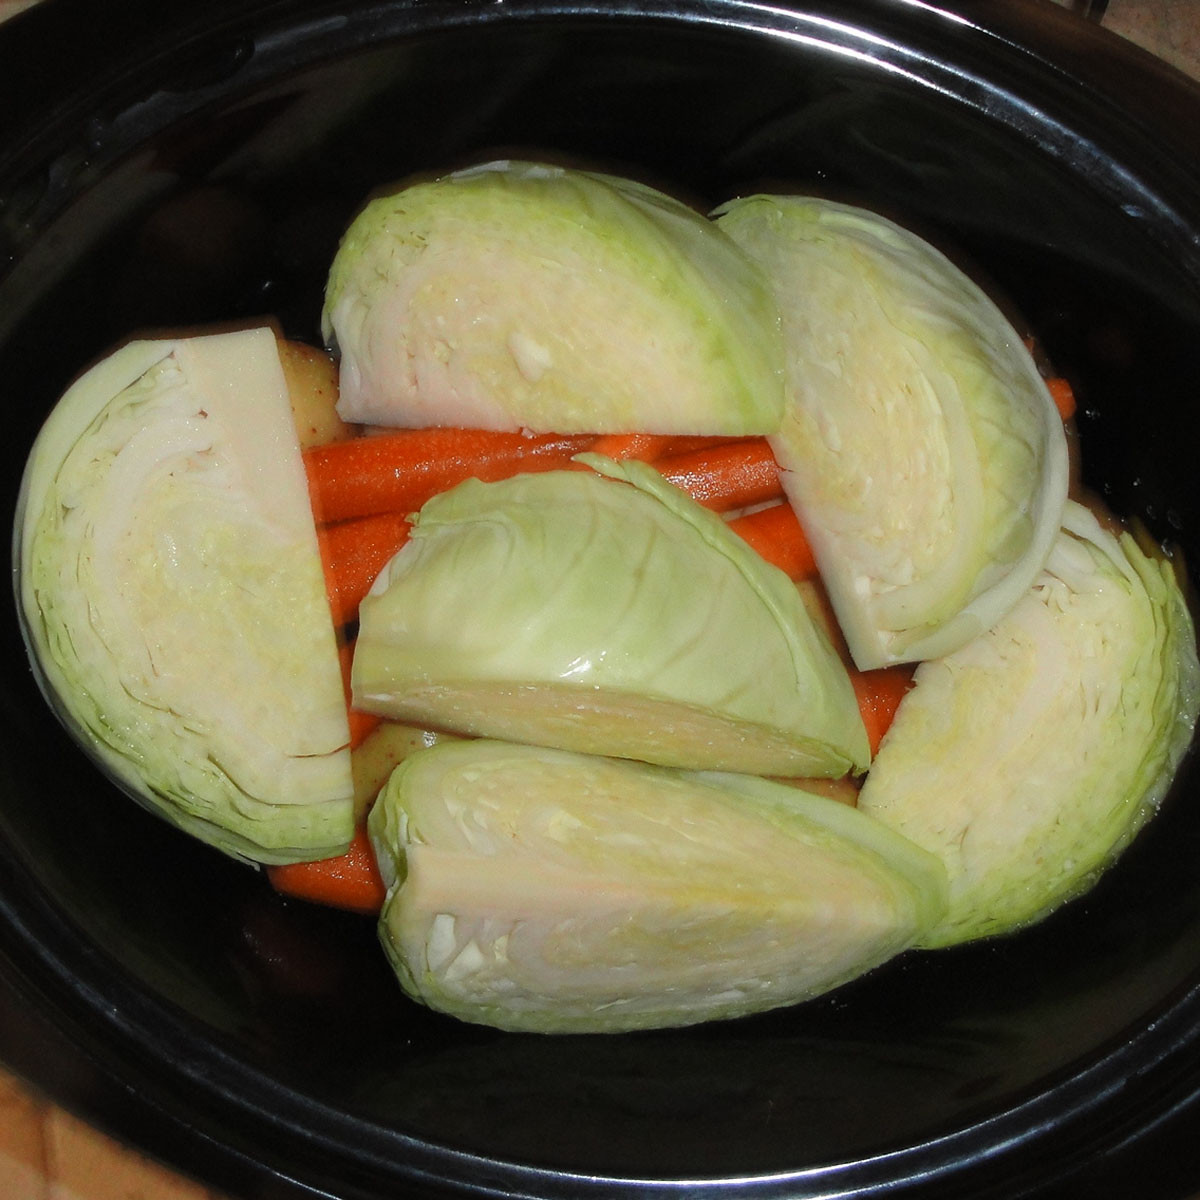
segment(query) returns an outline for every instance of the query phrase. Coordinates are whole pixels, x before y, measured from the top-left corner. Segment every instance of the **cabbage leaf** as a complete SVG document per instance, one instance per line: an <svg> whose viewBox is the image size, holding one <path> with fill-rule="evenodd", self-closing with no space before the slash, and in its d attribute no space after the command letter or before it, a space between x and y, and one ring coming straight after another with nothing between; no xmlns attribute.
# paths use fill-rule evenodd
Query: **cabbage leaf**
<svg viewBox="0 0 1200 1200"><path fill-rule="evenodd" d="M380 919L380 937L406 993L427 1005L465 1020L507 1029L552 1033L609 1032L680 1025L759 1012L811 998L864 973L906 949L945 909L945 877L938 860L850 807L781 783L748 777L686 772L567 752L479 740L419 750L396 769L372 812L368 829L389 890Z"/></svg>
<svg viewBox="0 0 1200 1200"><path fill-rule="evenodd" d="M865 210L814 198L758 195L736 200L718 210L717 221L770 275L782 316L787 356L787 407L781 429L771 440L788 495L800 517L854 661L862 669L943 656L990 627L1025 594L1042 567L1058 529L1069 484L1066 445L1061 419L1027 348L1002 312L977 285L935 248L906 229Z"/></svg>
<svg viewBox="0 0 1200 1200"><path fill-rule="evenodd" d="M1113 536L1088 509L1072 502L1044 572L1016 608L991 630L946 658L921 664L860 792L859 808L944 859L951 884L947 917L923 940L930 945L945 945L1001 933L1033 922L1092 885L1156 810L1192 737L1200 704L1200 677L1193 624L1170 563L1144 553L1131 535Z"/></svg>
<svg viewBox="0 0 1200 1200"><path fill-rule="evenodd" d="M868 765L867 737L846 669L787 575L763 560L726 525L644 464L582 456L617 480L582 469L521 475L494 484L470 480L430 500L416 516L409 540L382 571L362 605L352 673L354 707L423 726L678 766L786 775L836 777Z"/></svg>
<svg viewBox="0 0 1200 1200"><path fill-rule="evenodd" d="M371 199L347 230L329 272L322 331L340 353L340 412L346 420L397 426L449 426L558 432L761 434L778 429L783 407L783 355L778 315L768 285L757 267L704 216L676 200L635 181L537 163L502 161L399 187Z"/></svg>
<svg viewBox="0 0 1200 1200"><path fill-rule="evenodd" d="M131 342L100 362L75 382L52 411L32 450L24 480L17 529L21 610L26 641L47 698L85 748L129 794L174 823L236 857L263 862L325 857L345 850L353 831L353 797L343 685L299 448L273 331L258 329L186 339Z"/></svg>

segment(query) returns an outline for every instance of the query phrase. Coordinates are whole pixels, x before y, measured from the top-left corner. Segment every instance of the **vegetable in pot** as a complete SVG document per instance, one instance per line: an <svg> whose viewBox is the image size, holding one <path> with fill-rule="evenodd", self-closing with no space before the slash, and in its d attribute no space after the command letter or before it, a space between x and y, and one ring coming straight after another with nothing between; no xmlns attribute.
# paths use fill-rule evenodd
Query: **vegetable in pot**
<svg viewBox="0 0 1200 1200"><path fill-rule="evenodd" d="M551 1033L612 1032L679 1025L758 1012L808 999L869 970L908 947L943 912L945 880L939 860L844 804L782 784L743 776L684 772L561 751L476 740L417 751L394 772L371 815L368 828L387 889L379 934L404 989L412 998L462 1019L507 1029Z"/></svg>
<svg viewBox="0 0 1200 1200"><path fill-rule="evenodd" d="M859 808L944 859L950 880L950 907L943 921L922 939L932 947L1006 932L1032 922L1091 885L1156 810L1192 737L1200 704L1200 670L1192 621L1169 563L1144 553L1128 532L1118 538L1103 528L1089 510L1071 501L1066 511L1066 524L1035 587L995 628L946 658L920 665L862 789Z"/></svg>
<svg viewBox="0 0 1200 1200"><path fill-rule="evenodd" d="M527 433L436 427L375 432L370 436L312 447L304 453L304 464L319 521L332 523L388 513L406 516L433 496L471 477L492 482L518 473L567 468L575 455L593 446L594 436Z"/></svg>
<svg viewBox="0 0 1200 1200"><path fill-rule="evenodd" d="M784 775L832 777L866 769L868 739L846 668L786 574L762 560L725 522L670 485L648 465L583 455L580 460L618 478L578 470L519 476L497 483L466 482L428 502L415 517L408 542L387 565L362 603L352 674L354 707L418 725L672 765Z"/></svg>
<svg viewBox="0 0 1200 1200"><path fill-rule="evenodd" d="M779 318L763 274L704 216L654 189L626 179L536 163L503 160L405 186L372 199L347 229L328 276L322 333L340 352L340 412L346 420L387 425L610 433L763 434L778 428L783 401Z"/></svg>
<svg viewBox="0 0 1200 1200"><path fill-rule="evenodd" d="M771 438L787 492L806 530L853 659L861 669L943 656L990 627L1024 595L1041 569L1060 524L1068 483L1067 447L1059 412L1026 347L994 302L944 255L912 233L866 210L814 198L758 195L736 200L717 210L717 224L763 266L773 282L787 349L787 407L781 430Z"/></svg>
<svg viewBox="0 0 1200 1200"><path fill-rule="evenodd" d="M137 800L234 857L268 863L329 856L345 850L353 833L353 796L344 690L300 452L275 335L266 328L194 338L129 343L88 371L65 394L40 431L24 476L17 529L20 606L26 642L49 700L94 758Z"/></svg>

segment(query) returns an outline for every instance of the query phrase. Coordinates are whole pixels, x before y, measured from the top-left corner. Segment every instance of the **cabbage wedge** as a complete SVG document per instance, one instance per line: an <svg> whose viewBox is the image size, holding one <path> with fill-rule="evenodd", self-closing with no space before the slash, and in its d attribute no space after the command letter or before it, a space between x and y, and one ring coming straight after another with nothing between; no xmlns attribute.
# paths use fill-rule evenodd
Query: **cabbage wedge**
<svg viewBox="0 0 1200 1200"><path fill-rule="evenodd" d="M392 775L369 818L369 832L388 889L379 934L404 990L416 1000L461 1019L506 1029L550 1033L618 1032L741 1016L803 1001L857 977L907 948L945 908L945 874L937 859L844 804L779 783L749 777L690 773L559 751L479 740L447 744L412 754Z"/></svg>
<svg viewBox="0 0 1200 1200"><path fill-rule="evenodd" d="M759 270L706 217L648 186L615 177L537 163L500 161L401 187L370 200L345 233L329 273L323 319L324 337L340 352L340 412L346 420L396 426L449 426L553 432L630 432L740 435L777 430L783 409L783 354L778 317L768 285Z"/></svg>
<svg viewBox="0 0 1200 1200"><path fill-rule="evenodd" d="M922 940L929 946L947 945L1006 932L1033 922L1092 884L1156 810L1193 735L1200 703L1200 677L1193 624L1169 563L1146 555L1128 533L1117 538L1101 527L1089 510L1070 502L1066 524L1035 587L994 629L945 659L921 664L860 794L859 808L942 858L949 874L950 902L946 918Z"/></svg>
<svg viewBox="0 0 1200 1200"><path fill-rule="evenodd" d="M27 645L46 696L87 751L131 796L181 827L235 857L265 863L325 857L343 851L353 834L353 796L346 711L337 651L295 428L273 331L261 329L193 338L129 343L93 367L70 388L49 416L32 450L24 478L17 532L20 608Z"/></svg>
<svg viewBox="0 0 1200 1200"><path fill-rule="evenodd" d="M383 569L362 605L351 680L355 707L416 725L677 766L779 775L835 777L867 768L867 737L847 670L787 576L764 561L714 514L704 509L644 464L580 456L615 479L581 469L522 475L497 483L466 482L428 502L416 516L408 542Z"/></svg>
<svg viewBox="0 0 1200 1200"><path fill-rule="evenodd" d="M732 201L717 212L717 223L768 271L781 310L787 355L787 407L781 430L771 439L787 493L802 520L853 659L861 670L946 655L990 627L1026 593L1041 569L1059 526L1068 486L1067 450L1061 419L1026 347L994 302L940 252L910 232L866 210L808 197L759 196Z"/></svg>

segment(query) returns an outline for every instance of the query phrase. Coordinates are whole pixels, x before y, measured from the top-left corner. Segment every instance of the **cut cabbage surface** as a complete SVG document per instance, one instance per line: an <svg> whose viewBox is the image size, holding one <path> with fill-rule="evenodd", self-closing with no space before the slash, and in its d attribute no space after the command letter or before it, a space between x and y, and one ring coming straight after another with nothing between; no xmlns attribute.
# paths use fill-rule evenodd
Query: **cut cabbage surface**
<svg viewBox="0 0 1200 1200"><path fill-rule="evenodd" d="M139 341L121 348L80 377L51 413L32 450L23 484L18 530L19 588L25 638L47 697L91 755L135 798L191 833L236 857L267 863L323 857L344 851L353 833L353 798L345 698L304 473L274 332L262 329L178 340Z"/></svg>
<svg viewBox="0 0 1200 1200"><path fill-rule="evenodd" d="M396 426L450 426L559 432L631 432L741 435L776 431L783 409L783 354L778 317L768 284L758 269L711 221L674 199L634 181L542 164L502 161L406 186L372 199L348 228L330 270L323 319L324 336L340 351L340 412L346 420Z"/></svg>
<svg viewBox="0 0 1200 1200"><path fill-rule="evenodd" d="M945 659L921 664L860 794L859 809L944 859L950 882L950 906L944 921L922 940L929 945L945 945L1005 932L1032 922L1090 886L1156 810L1194 733L1200 699L1195 630L1170 564L1144 554L1130 534L1117 538L1102 528L1088 509L1069 503L1066 524L1035 587L995 628Z"/></svg>
<svg viewBox="0 0 1200 1200"><path fill-rule="evenodd" d="M767 270L780 307L788 357L786 414L780 432L771 439L788 495L802 520L854 661L862 669L946 655L991 626L1026 593L1042 567L1059 526L1068 486L1067 446L1060 417L1028 350L1001 311L973 281L927 242L885 219L861 209L813 198L757 195L734 201L718 210L717 223Z"/></svg>
<svg viewBox="0 0 1200 1200"><path fill-rule="evenodd" d="M780 775L833 777L865 769L869 755L866 734L846 669L786 574L764 561L714 514L702 508L645 464L580 456L618 479L583 470L524 475L493 484L470 480L428 502L416 516L408 542L385 567L362 604L352 675L354 707L423 726L678 766Z"/></svg>
<svg viewBox="0 0 1200 1200"><path fill-rule="evenodd" d="M369 831L389 890L380 921L381 939L404 989L417 1000L462 1019L507 1029L554 1033L608 1032L679 1025L758 1012L814 997L871 969L907 948L945 909L945 875L939 860L846 805L781 784L743 776L690 773L559 751L479 740L441 745L412 755L393 774L370 816Z"/></svg>

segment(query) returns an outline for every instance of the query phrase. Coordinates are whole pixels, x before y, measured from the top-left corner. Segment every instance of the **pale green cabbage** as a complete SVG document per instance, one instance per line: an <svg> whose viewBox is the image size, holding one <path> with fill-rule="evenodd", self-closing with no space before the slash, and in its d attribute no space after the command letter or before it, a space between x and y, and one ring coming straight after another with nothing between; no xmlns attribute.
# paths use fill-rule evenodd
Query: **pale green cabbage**
<svg viewBox="0 0 1200 1200"><path fill-rule="evenodd" d="M908 947L943 912L945 880L939 861L849 806L778 783L741 776L688 773L591 756L480 740L447 744L412 754L392 775L370 816L369 831L389 890L380 921L380 937L404 989L417 1000L462 1019L507 1029L554 1033L608 1032L677 1025L754 1013L810 998L862 974Z"/></svg>
<svg viewBox="0 0 1200 1200"><path fill-rule="evenodd" d="M778 315L762 274L709 220L668 196L629 180L541 164L503 161L403 187L372 199L348 229L329 272L323 321L324 336L341 352L341 414L347 420L399 426L443 425L564 432L644 432L733 435L774 432L781 419L783 358Z"/></svg>
<svg viewBox="0 0 1200 1200"><path fill-rule="evenodd" d="M771 439L789 497L799 513L855 663L863 669L945 655L991 626L1023 596L1042 567L1060 523L1068 482L1066 443L1060 417L1027 349L1004 315L976 284L926 241L875 214L841 204L806 197L751 196L718 209L717 223L768 271L780 307L788 356L786 413L781 431Z"/></svg>
<svg viewBox="0 0 1200 1200"><path fill-rule="evenodd" d="M131 343L102 361L74 383L51 413L32 450L23 484L17 535L20 605L27 644L48 698L90 753L129 793L176 824L236 857L265 862L324 857L345 850L353 831L353 796L343 684L299 449L273 331L262 329L196 338Z"/></svg>
<svg viewBox="0 0 1200 1200"><path fill-rule="evenodd" d="M867 739L847 671L786 574L766 563L716 516L664 481L651 467L584 456L592 465L622 477L614 480L583 470L524 475L493 484L470 480L428 502L416 517L409 541L383 570L361 607L352 678L355 707L419 725L672 765L784 775L837 776L868 765Z"/></svg>
<svg viewBox="0 0 1200 1200"><path fill-rule="evenodd" d="M1200 673L1192 621L1169 562L1145 555L1128 533L1114 538L1089 511L1071 501L1066 511L1067 522L1036 585L996 627L953 654L920 666L860 794L860 809L944 859L950 880L950 906L944 921L923 940L929 945L944 945L1004 932L1032 922L1091 885L1156 810L1191 739L1200 705Z"/></svg>

